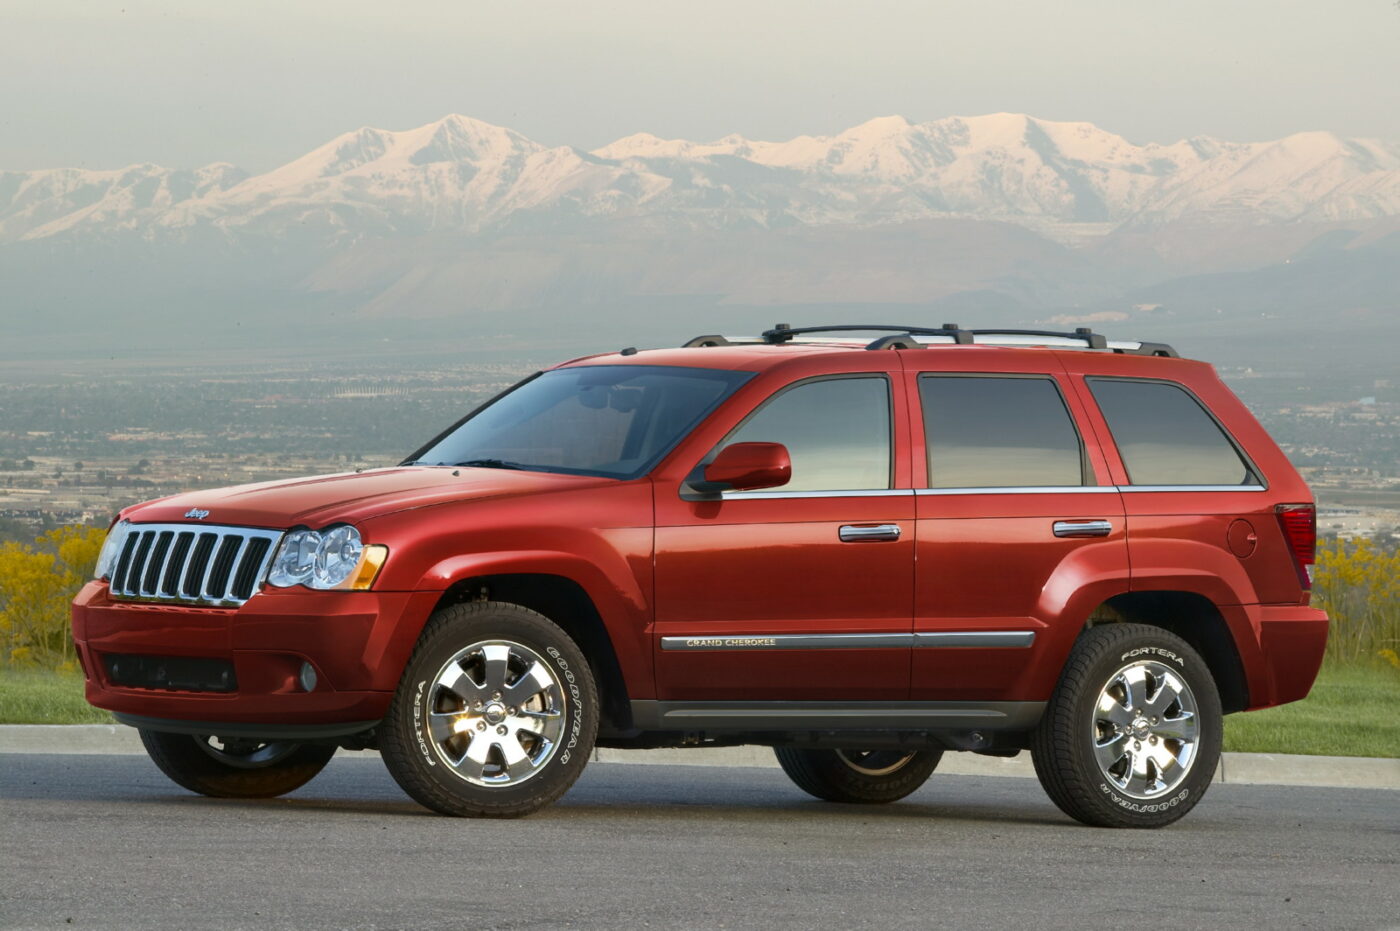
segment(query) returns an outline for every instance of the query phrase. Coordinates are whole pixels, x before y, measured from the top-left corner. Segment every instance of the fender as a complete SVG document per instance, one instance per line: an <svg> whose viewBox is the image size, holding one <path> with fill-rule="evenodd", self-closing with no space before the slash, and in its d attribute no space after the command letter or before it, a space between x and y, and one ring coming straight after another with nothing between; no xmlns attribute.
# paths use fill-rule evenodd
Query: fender
<svg viewBox="0 0 1400 931"><path fill-rule="evenodd" d="M1221 546L1184 539L1168 539L1157 537L1140 537L1132 539L1132 591L1170 590L1191 592L1204 596L1217 606L1258 604L1259 598L1250 577L1239 559Z"/></svg>
<svg viewBox="0 0 1400 931"><path fill-rule="evenodd" d="M647 640L650 623L650 603L621 554L613 552L617 565L604 568L574 553L551 550L500 550L446 557L433 565L423 574L417 590L445 591L457 583L482 576L516 574L533 574L557 576L576 583L592 602L607 631L623 673L635 697L648 697L639 694L652 680L652 657Z"/></svg>
<svg viewBox="0 0 1400 931"><path fill-rule="evenodd" d="M1045 585L1036 606L1036 617L1047 625L1038 635L1036 653L1016 691L1016 695L1035 696L1034 700L1047 700L1053 691L1073 645L1094 611L1107 600L1131 590L1131 578L1124 556L1124 543L1120 540L1082 546L1072 551L1057 566Z"/></svg>

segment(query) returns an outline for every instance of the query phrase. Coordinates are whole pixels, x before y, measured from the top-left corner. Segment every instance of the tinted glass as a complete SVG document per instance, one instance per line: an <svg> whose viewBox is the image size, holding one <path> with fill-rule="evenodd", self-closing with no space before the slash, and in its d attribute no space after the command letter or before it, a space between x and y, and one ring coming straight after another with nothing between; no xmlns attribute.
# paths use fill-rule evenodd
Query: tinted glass
<svg viewBox="0 0 1400 931"><path fill-rule="evenodd" d="M1232 485L1249 483L1253 478L1243 460L1216 422L1188 392L1175 385L1156 382L1089 379L1090 387L1108 424L1133 485Z"/></svg>
<svg viewBox="0 0 1400 931"><path fill-rule="evenodd" d="M885 378L876 377L827 379L807 383L785 390L766 403L721 445L742 442L774 442L786 445L792 461L792 480L777 491L884 489L890 487L891 448L889 387Z"/></svg>
<svg viewBox="0 0 1400 931"><path fill-rule="evenodd" d="M930 487L941 488L1075 486L1083 484L1083 464L1080 439L1056 384L1048 378L1018 378L943 376L922 376L919 382L929 460Z"/></svg>
<svg viewBox="0 0 1400 931"><path fill-rule="evenodd" d="M442 465L478 464L626 478L644 473L752 373L660 366L580 366L549 371L519 386L471 416L468 420L416 457L419 463Z"/></svg>

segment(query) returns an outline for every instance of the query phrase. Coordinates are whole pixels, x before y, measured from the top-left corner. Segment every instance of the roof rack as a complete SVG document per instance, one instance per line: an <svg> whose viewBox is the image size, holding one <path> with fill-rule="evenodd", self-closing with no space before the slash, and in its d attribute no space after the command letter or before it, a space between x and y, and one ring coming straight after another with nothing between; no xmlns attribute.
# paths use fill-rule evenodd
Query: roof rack
<svg viewBox="0 0 1400 931"><path fill-rule="evenodd" d="M938 328L885 325L844 325L796 327L780 323L756 337L727 337L720 335L697 336L684 344L684 348L712 347L734 345L781 345L794 342L808 343L825 341L801 338L809 334L861 331L889 332L864 346L869 350L930 348L939 345L966 345L1037 346L1109 351L1114 353L1177 358L1179 354L1169 344L1153 342L1110 340L1084 326L1071 332L1018 329L964 329L955 324L946 324Z"/></svg>

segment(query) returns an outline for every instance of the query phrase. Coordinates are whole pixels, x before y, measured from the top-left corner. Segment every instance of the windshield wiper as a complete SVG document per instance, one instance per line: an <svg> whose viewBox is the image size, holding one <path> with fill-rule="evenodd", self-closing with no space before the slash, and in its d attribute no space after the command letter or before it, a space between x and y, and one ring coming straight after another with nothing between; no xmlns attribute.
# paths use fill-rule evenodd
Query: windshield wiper
<svg viewBox="0 0 1400 931"><path fill-rule="evenodd" d="M527 466L514 462L500 459L488 458L473 459L457 462L453 466L474 467L517 470L525 470Z"/></svg>

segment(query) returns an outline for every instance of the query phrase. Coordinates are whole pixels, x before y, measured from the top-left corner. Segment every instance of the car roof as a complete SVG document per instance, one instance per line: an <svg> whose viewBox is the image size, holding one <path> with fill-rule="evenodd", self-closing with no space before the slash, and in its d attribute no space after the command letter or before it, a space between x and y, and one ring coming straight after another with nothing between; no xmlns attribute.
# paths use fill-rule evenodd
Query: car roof
<svg viewBox="0 0 1400 931"><path fill-rule="evenodd" d="M870 352L865 342L808 342L775 344L736 344L716 346L638 350L633 348L581 357L553 367L621 365L683 367L752 372L761 372L827 360L835 371L840 363L847 363L856 371ZM903 354L910 368L938 368L937 359L952 354L976 354L990 370L1003 366L1022 371L1026 359L1049 356L1058 370L1060 358L1077 359L1074 368L1082 371L1100 368L1106 373L1140 372L1146 376L1166 374L1186 368L1195 368L1204 364L1185 359L1122 353L1112 350L1067 350L1058 346L950 345L931 345L914 349L895 349Z"/></svg>
<svg viewBox="0 0 1400 931"><path fill-rule="evenodd" d="M1085 326L1068 332L1027 329L965 329L951 323L937 328L863 323L796 327L781 323L757 336L706 335L695 337L679 348L641 351L635 348L574 359L560 365L601 364L681 366L744 371L764 371L804 359L810 363L818 359L885 350L929 352L973 352L986 355L988 366L995 366L994 359L1003 354L1044 353L1049 351L1058 356L1061 350L1081 357L1074 367L1083 369L1085 357L1180 359L1176 350L1166 343L1129 340L1111 340ZM1117 371L1123 371L1122 361L1104 367Z"/></svg>

